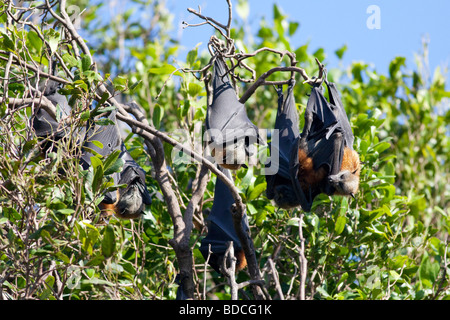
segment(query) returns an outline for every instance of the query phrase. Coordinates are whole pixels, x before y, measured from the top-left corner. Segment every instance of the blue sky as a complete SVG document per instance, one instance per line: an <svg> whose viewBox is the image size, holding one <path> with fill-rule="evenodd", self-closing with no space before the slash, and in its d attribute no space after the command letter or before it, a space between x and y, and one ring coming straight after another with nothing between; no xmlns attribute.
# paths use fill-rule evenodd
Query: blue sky
<svg viewBox="0 0 450 320"><path fill-rule="evenodd" d="M387 74L389 63L396 56L406 56L408 68L414 68L414 54L422 50L422 39L426 36L429 40L429 50L430 68L432 72L437 66L446 67L450 66L450 0L408 0L319 0L315 1L295 0L249 0L250 12L248 19L251 32L255 33L258 29L258 22L265 16L270 23L273 13L273 4L276 3L288 17L289 21L300 22L300 27L291 40L294 48L309 42L310 53L322 46L327 54L327 68L339 67L339 62L333 51L346 44L348 48L342 60L345 67L352 61L362 61L373 65L378 72ZM203 14L225 23L227 19L227 5L225 0L167 0L167 6L175 16L173 30L186 48L190 49L200 42L206 43L212 33L212 28L208 26L182 29L181 22L185 20L191 23L197 23L201 21L185 9L189 7L197 9L200 4ZM380 29L369 29L366 23L371 14L366 11L371 4L380 7ZM234 10L238 2L233 1ZM239 16L233 11L234 18Z"/></svg>

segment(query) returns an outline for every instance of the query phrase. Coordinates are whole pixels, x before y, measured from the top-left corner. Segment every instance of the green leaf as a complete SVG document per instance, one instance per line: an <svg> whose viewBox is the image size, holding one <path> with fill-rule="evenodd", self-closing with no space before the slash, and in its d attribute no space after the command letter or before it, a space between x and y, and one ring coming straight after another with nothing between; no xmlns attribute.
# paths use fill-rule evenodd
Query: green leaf
<svg viewBox="0 0 450 320"><path fill-rule="evenodd" d="M381 142L377 144L373 147L373 148L375 152L381 153L386 150L390 148L391 146L392 145L388 142Z"/></svg>
<svg viewBox="0 0 450 320"><path fill-rule="evenodd" d="M4 216L8 218L11 222L14 222L16 220L20 220L22 217L20 213L14 208L4 208L3 212Z"/></svg>
<svg viewBox="0 0 450 320"><path fill-rule="evenodd" d="M426 288L432 288L438 276L440 269L439 263L437 262L432 262L427 252L425 252L420 266L418 270L419 278L421 282L422 285Z"/></svg>
<svg viewBox="0 0 450 320"><path fill-rule="evenodd" d="M394 184L395 182L395 168L393 162L388 162L384 168L385 173L386 177L385 178L386 182L391 183L389 184Z"/></svg>
<svg viewBox="0 0 450 320"><path fill-rule="evenodd" d="M98 157L94 156L93 156L89 159L91 159L91 165L93 169L93 174L94 172L92 183L92 189L95 193L96 192L98 191L103 181L104 172L103 171L103 166L102 162Z"/></svg>
<svg viewBox="0 0 450 320"><path fill-rule="evenodd" d="M115 90L119 91L123 91L127 89L127 85L128 81L125 77L121 76L119 76L114 79L113 83Z"/></svg>
<svg viewBox="0 0 450 320"><path fill-rule="evenodd" d="M163 75L169 75L173 73L174 73L174 75L182 76L182 74L178 71L175 72L176 68L172 65L168 64L166 64L162 66L157 68L150 68L148 72L152 74Z"/></svg>
<svg viewBox="0 0 450 320"><path fill-rule="evenodd" d="M292 226L297 226L298 228L300 220L300 219L296 217L292 217L294 218L290 218L287 222L287 225Z"/></svg>
<svg viewBox="0 0 450 320"><path fill-rule="evenodd" d="M11 51L14 51L15 49L15 43L11 40L7 34L3 33L2 32L3 39L3 43L4 47Z"/></svg>
<svg viewBox="0 0 450 320"><path fill-rule="evenodd" d="M300 25L298 22L290 22L289 25L289 29L288 33L290 37L291 36L294 35Z"/></svg>
<svg viewBox="0 0 450 320"><path fill-rule="evenodd" d="M102 95L100 101L98 103L100 107L103 103L107 102L106 101L110 96L109 92L107 91L105 91Z"/></svg>
<svg viewBox="0 0 450 320"><path fill-rule="evenodd" d="M60 209L56 211L59 213L65 215L69 215L74 213L75 211L74 209L68 208L63 208L65 209Z"/></svg>
<svg viewBox="0 0 450 320"><path fill-rule="evenodd" d="M74 57L67 53L62 56L63 60L69 68L80 67L81 67L81 63Z"/></svg>
<svg viewBox="0 0 450 320"><path fill-rule="evenodd" d="M114 230L113 226L109 225L108 224L105 228L102 243L101 245L102 253L106 258L108 258L112 256L115 250L115 244L116 246L115 239Z"/></svg>
<svg viewBox="0 0 450 320"><path fill-rule="evenodd" d="M36 50L39 54L42 48L43 44L43 42L42 41L36 32L32 30L30 30L27 34L27 39L30 43L33 48L36 49Z"/></svg>
<svg viewBox="0 0 450 320"><path fill-rule="evenodd" d="M83 72L86 71L90 70L90 67L92 63L91 59L89 55L85 55L82 57L81 64L81 69Z"/></svg>
<svg viewBox="0 0 450 320"><path fill-rule="evenodd" d="M115 125L115 122L112 120L108 118L102 118L95 121L96 126L97 125L102 126Z"/></svg>
<svg viewBox="0 0 450 320"><path fill-rule="evenodd" d="M247 20L250 11L250 7L248 1L240 0L239 0L237 5L236 6L236 11L239 16L242 20Z"/></svg>
<svg viewBox="0 0 450 320"><path fill-rule="evenodd" d="M49 46L52 53L56 52L58 48L59 40L59 33L58 36L55 36L48 39Z"/></svg>
<svg viewBox="0 0 450 320"><path fill-rule="evenodd" d="M139 80L135 82L129 87L129 91L133 92L142 81L143 80Z"/></svg>
<svg viewBox="0 0 450 320"><path fill-rule="evenodd" d="M158 104L156 104L154 108L153 114L152 118L153 124L155 127L155 128L159 129L162 118L164 114L164 109Z"/></svg>
<svg viewBox="0 0 450 320"><path fill-rule="evenodd" d="M198 48L196 46L196 48L189 51L186 58L186 62L191 66L194 64L197 59L198 52Z"/></svg>
<svg viewBox="0 0 450 320"><path fill-rule="evenodd" d="M120 155L121 151L119 150L115 150L106 158L103 164L105 175L111 174L112 173L117 171L111 171L117 169L111 169L116 166L115 165ZM123 165L123 160L122 163Z"/></svg>
<svg viewBox="0 0 450 320"><path fill-rule="evenodd" d="M105 175L109 175L113 173L118 172L120 171L124 164L125 163L123 159L119 158L107 168L105 168L105 172L104 173Z"/></svg>
<svg viewBox="0 0 450 320"><path fill-rule="evenodd" d="M348 219L344 216L339 216L336 221L335 228L335 233L338 235L342 233L345 227L347 220Z"/></svg>
<svg viewBox="0 0 450 320"><path fill-rule="evenodd" d="M196 97L203 89L203 87L196 83L192 83L191 81L188 86L188 94L192 97Z"/></svg>
<svg viewBox="0 0 450 320"><path fill-rule="evenodd" d="M40 237L44 240L45 243L49 244L53 244L54 241L53 240L50 234L47 230L43 229L42 229L40 233Z"/></svg>
<svg viewBox="0 0 450 320"><path fill-rule="evenodd" d="M335 51L335 53L340 60L341 60L344 54L347 50L347 46L346 44L344 45L340 48Z"/></svg>
<svg viewBox="0 0 450 320"><path fill-rule="evenodd" d="M96 140L91 140L90 142L96 146L98 148L103 149L104 147L104 146L100 141ZM94 161L96 161L95 159Z"/></svg>
<svg viewBox="0 0 450 320"><path fill-rule="evenodd" d="M190 107L190 100L184 100L184 103L180 105L179 110L180 108L181 113L181 117L186 117L187 113L188 114Z"/></svg>
<svg viewBox="0 0 450 320"><path fill-rule="evenodd" d="M396 58L392 60L389 66L389 74L391 78L395 78L398 77L400 70L401 66L405 66L406 58L404 57L396 57Z"/></svg>
<svg viewBox="0 0 450 320"><path fill-rule="evenodd" d="M265 182L263 182L254 187L252 191L250 193L247 200L250 201L251 201L257 198L265 191L267 187L267 183Z"/></svg>
<svg viewBox="0 0 450 320"><path fill-rule="evenodd" d="M68 256L61 252L56 252L55 255L55 257L67 264L71 263L70 262L70 260Z"/></svg>
<svg viewBox="0 0 450 320"><path fill-rule="evenodd" d="M117 109L116 108L115 106L102 106L98 105L95 109L91 111L91 113L90 117L96 117L96 116L101 114L110 112ZM114 124L114 122L111 123Z"/></svg>

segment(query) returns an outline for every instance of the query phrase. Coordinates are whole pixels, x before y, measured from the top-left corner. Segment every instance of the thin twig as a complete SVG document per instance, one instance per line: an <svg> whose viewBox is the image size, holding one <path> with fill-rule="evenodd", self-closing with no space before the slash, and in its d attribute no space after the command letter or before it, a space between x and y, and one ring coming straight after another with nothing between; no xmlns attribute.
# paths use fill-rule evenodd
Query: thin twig
<svg viewBox="0 0 450 320"><path fill-rule="evenodd" d="M299 252L300 260L300 300L304 300L306 299L305 294L306 280L307 272L307 264L308 262L305 256L305 240L303 236L303 220L304 214L302 213L300 214L299 223L299 234L300 248Z"/></svg>
<svg viewBox="0 0 450 320"><path fill-rule="evenodd" d="M274 262L272 258L269 258L268 261L272 272L272 276L275 283L275 287L281 300L285 300L283 292L280 284L277 270L276 270Z"/></svg>
<svg viewBox="0 0 450 320"><path fill-rule="evenodd" d="M228 280L230 286L231 296L231 300L238 300L238 286L235 278L236 270L236 265L237 259L234 254L234 250L233 241L230 241L226 250L224 256L222 263L222 271L226 276Z"/></svg>

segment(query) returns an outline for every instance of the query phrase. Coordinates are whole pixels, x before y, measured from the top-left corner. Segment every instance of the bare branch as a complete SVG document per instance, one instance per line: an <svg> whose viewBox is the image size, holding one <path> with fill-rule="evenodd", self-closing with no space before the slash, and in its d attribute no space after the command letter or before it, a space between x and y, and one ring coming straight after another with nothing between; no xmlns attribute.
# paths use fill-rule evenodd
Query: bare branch
<svg viewBox="0 0 450 320"><path fill-rule="evenodd" d="M275 266L274 262L272 258L269 258L268 260L271 270L273 279L275 283L275 287L281 300L285 300L284 295L282 289L280 285L278 273L275 267Z"/></svg>
<svg viewBox="0 0 450 320"><path fill-rule="evenodd" d="M10 105L14 107L15 106L30 105L34 104L43 108L52 118L56 119L56 109L55 107L50 100L49 100L44 96L40 96L42 97L34 98L9 98L8 103ZM0 103L2 103L4 99L0 99Z"/></svg>
<svg viewBox="0 0 450 320"><path fill-rule="evenodd" d="M282 81L280 82L266 81L267 77L276 72L295 72L299 73L305 80L303 83L313 84L322 80L320 79L310 79L304 69L294 66L289 67L277 67L273 68L261 75L255 83L241 96L240 101L241 103L245 103L251 96L256 90L259 86L264 85L282 84L286 84L291 80Z"/></svg>
<svg viewBox="0 0 450 320"><path fill-rule="evenodd" d="M231 290L231 300L237 300L238 298L238 286L235 278L236 264L237 260L235 256L234 251L233 241L228 242L228 247L225 252L224 257L222 263L222 269L223 273L227 276L228 280Z"/></svg>
<svg viewBox="0 0 450 320"><path fill-rule="evenodd" d="M36 67L19 60L17 56L13 55L13 62L15 65L23 67L31 70L37 73L39 73L39 76L64 84L70 84L71 82L67 80L60 77L56 76L43 72ZM5 61L9 61L9 56L8 58L1 55L0 55L0 59ZM1 50L0 49L0 54L9 54L10 53L5 51Z"/></svg>
<svg viewBox="0 0 450 320"><path fill-rule="evenodd" d="M304 214L302 213L300 214L299 223L299 236L300 246L299 250L300 268L300 300L305 300L306 276L307 276L307 264L308 262L305 256L305 240L303 236L303 220Z"/></svg>
<svg viewBox="0 0 450 320"><path fill-rule="evenodd" d="M191 8L188 8L187 11L194 14L195 15L204 20L206 21L202 24L204 24L206 23L210 25L218 31L224 38L229 39L230 39L228 35L227 26L226 26L212 18L202 15L200 11L201 10L197 11ZM189 25L188 23L184 22L183 23L184 25L189 26L196 26L194 25ZM199 24L197 25L203 25ZM225 30L226 34L224 32Z"/></svg>

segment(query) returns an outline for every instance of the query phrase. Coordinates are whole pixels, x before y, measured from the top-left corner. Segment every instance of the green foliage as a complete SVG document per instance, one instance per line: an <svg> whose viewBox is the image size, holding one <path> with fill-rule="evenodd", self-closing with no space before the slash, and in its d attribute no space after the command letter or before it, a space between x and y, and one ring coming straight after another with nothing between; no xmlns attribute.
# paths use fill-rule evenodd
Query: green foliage
<svg viewBox="0 0 450 320"><path fill-rule="evenodd" d="M448 258L450 155L449 127L450 113L445 70L436 69L431 77L426 77L426 45L423 54L417 56L416 69L407 70L405 57L393 57L386 76L362 62L355 62L345 68L329 70L329 79L337 83L355 134L355 148L360 154L362 165L360 190L355 200L339 197L318 196L311 213L300 219L300 210L287 211L276 208L265 196L266 178L257 174L257 168L239 169L234 177L246 206L258 260L270 295L276 299L280 297L274 285L274 276L278 278L284 298L298 298L301 285L299 274L300 222L305 241L307 264L306 295L312 299L450 299ZM177 261L169 241L173 236L173 225L158 185L143 140L137 135L127 134L125 142L132 156L147 172L147 184L153 200L142 219L135 221L101 218L98 206L105 192L117 189L109 175L123 166L116 152L105 159L92 157L93 167L83 172L76 157L82 151L70 141L55 142L60 147L43 158L38 147L44 143L34 136L28 125L31 108L10 109L6 103L1 103L0 110L0 282L4 299L175 299L177 285L175 281ZM62 44L59 31L40 27L19 29L15 26L0 27L0 62L0 78L4 78L8 54L13 53L29 64L38 63L47 71L53 54L58 53L76 77L59 92L70 97L74 120L71 129L75 133L94 117L111 110L103 104L109 97L105 96L90 110L98 86L103 83L111 87L114 94L135 100L143 107L150 122L157 128L175 134L178 129L186 129L192 134L186 138L191 144L206 116L207 99L204 85L193 74L180 72L177 68L184 67L196 70L207 64L210 55L193 48L183 56L178 55L179 45L167 34L173 18L162 1L129 1L131 9L118 12L114 19L105 19L102 2L71 1L86 10L83 16L83 35L87 38L99 71L95 72L89 55L76 57L68 44ZM237 47L249 53L264 46L294 52L300 66L313 76L318 72L314 57L326 63L326 52L322 49L311 52L308 43L295 47L290 39L299 29L299 21L290 21L280 7L274 4L272 21L262 20L252 43L245 38L245 24L251 12L244 0L238 2L237 9L240 20L235 20L232 34ZM208 268L204 273L204 260L198 250L203 231L194 230L190 242L196 269L194 281L199 295L208 290L207 298L229 299L229 288L222 285L224 279ZM246 104L249 116L260 128L273 128L276 112L276 92L270 87L258 89ZM191 197L196 165L173 161L171 156L172 146L164 145L166 157L181 206L186 206ZM274 67L289 64L287 60L267 51L245 61L259 75ZM0 86L0 94L19 98L25 95L25 83L10 81L7 88ZM308 97L309 86L297 83L295 95L301 120ZM211 207L215 179L212 175L203 198L203 211ZM141 23L143 7L160 14L152 23ZM269 80L285 80L288 74L274 73ZM344 45L334 52L340 60L348 47ZM27 71L16 68L13 77L21 78ZM238 274L238 282L250 279L245 271ZM236 71L243 77L249 78L250 74L244 69ZM0 6L0 22L4 20L5 5ZM277 275L270 268L269 259L274 261ZM249 86L242 83L240 94Z"/></svg>

